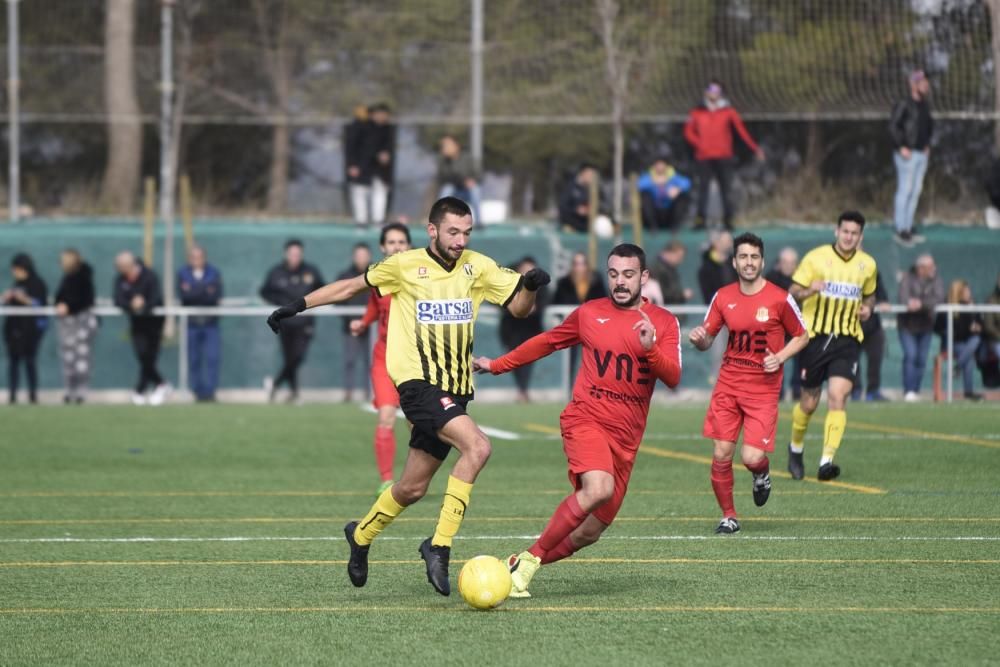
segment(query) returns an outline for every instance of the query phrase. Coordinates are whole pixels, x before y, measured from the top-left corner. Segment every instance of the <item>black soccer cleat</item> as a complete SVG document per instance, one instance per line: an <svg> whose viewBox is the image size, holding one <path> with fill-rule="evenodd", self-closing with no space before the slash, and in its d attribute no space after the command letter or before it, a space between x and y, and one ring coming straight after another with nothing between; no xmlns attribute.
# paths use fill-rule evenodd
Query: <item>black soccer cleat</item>
<svg viewBox="0 0 1000 667"><path fill-rule="evenodd" d="M792 479L799 480L803 479L804 473L803 452L794 452L790 443L788 451L788 470L791 475Z"/></svg>
<svg viewBox="0 0 1000 667"><path fill-rule="evenodd" d="M739 523L735 517L726 517L721 520L715 531L716 534L734 534L740 531Z"/></svg>
<svg viewBox="0 0 1000 667"><path fill-rule="evenodd" d="M438 593L444 596L450 596L449 567L450 547L444 546L435 546L431 544L430 536L421 543L419 550L421 557L425 562L428 581Z"/></svg>
<svg viewBox="0 0 1000 667"><path fill-rule="evenodd" d="M758 475L754 473L753 478L753 499L756 506L760 507L766 504L770 494L771 486L771 481L768 473Z"/></svg>
<svg viewBox="0 0 1000 667"><path fill-rule="evenodd" d="M833 480L839 477L841 471L840 467L832 462L820 465L817 476L817 479L821 481L828 481Z"/></svg>
<svg viewBox="0 0 1000 667"><path fill-rule="evenodd" d="M345 536L350 547L350 556L347 569L351 583L356 587L362 587L366 584L368 573L368 554L370 545L366 546L358 545L354 538L354 532L359 522L353 521L345 525L344 530Z"/></svg>

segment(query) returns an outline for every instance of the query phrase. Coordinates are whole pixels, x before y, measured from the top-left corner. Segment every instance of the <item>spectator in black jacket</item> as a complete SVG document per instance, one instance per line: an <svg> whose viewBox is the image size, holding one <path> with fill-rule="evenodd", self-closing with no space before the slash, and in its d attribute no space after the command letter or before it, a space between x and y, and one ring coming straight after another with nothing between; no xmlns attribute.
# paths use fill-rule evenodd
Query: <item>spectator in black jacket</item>
<svg viewBox="0 0 1000 667"><path fill-rule="evenodd" d="M60 259L63 275L55 296L55 306L58 318L57 325L60 342L60 351L65 387L64 403L83 403L89 383L91 371L93 338L97 329L97 319L92 310L95 299L95 292L92 269L81 257L76 249L68 249L61 252Z"/></svg>
<svg viewBox="0 0 1000 667"><path fill-rule="evenodd" d="M537 294L535 304L528 315L522 318L517 318L510 314L507 309L502 309L499 330L500 339L506 350L512 350L529 339L543 332L543 318L545 305L548 299L546 291L543 287ZM513 374L518 391L518 403L530 403L529 393L531 374L531 370L534 364L526 364L514 370ZM511 268L523 275L537 267L537 263L532 256L526 256Z"/></svg>
<svg viewBox="0 0 1000 667"><path fill-rule="evenodd" d="M114 304L128 315L130 323L130 334L134 352L140 366L139 375L132 398L134 405L161 405L171 390L157 369L157 362L162 340L165 317L153 314L154 309L162 305L162 293L158 276L130 252L122 251L115 259L116 275L112 288ZM152 386L153 390L147 398L146 390Z"/></svg>
<svg viewBox="0 0 1000 667"><path fill-rule="evenodd" d="M698 272L698 280L704 303L709 305L717 290L737 280L737 275L732 263L733 245L732 235L727 231L716 231L711 234L709 246L703 254L701 265ZM727 340L727 336L717 336L710 353L711 364L708 380L713 385L721 365Z"/></svg>
<svg viewBox="0 0 1000 667"><path fill-rule="evenodd" d="M579 169L573 179L568 182L560 194L558 202L558 208L559 222L565 231L588 232L590 212L590 187L598 177L597 167L585 163Z"/></svg>
<svg viewBox="0 0 1000 667"><path fill-rule="evenodd" d="M219 379L221 356L221 337L218 316L190 316L187 329L189 382L197 402L214 402ZM208 263L204 249L195 245L188 250L188 263L177 272L177 292L182 305L194 307L214 307L220 304L223 294L222 275L216 267Z"/></svg>
<svg viewBox="0 0 1000 667"><path fill-rule="evenodd" d="M865 356L867 365L866 380L864 384L864 397L866 401L884 401L889 400L880 392L881 378L881 370L886 348L886 335L882 324L880 312L884 312L889 306L889 296L881 277L881 272L877 272L876 277L875 305L869 318L861 323L864 339L861 345L861 351ZM861 368L859 358L859 367L856 375L858 379L852 392L852 400L860 400L862 395Z"/></svg>
<svg viewBox="0 0 1000 667"><path fill-rule="evenodd" d="M799 260L798 252L790 246L785 246L779 253L778 258L765 277L768 281L789 292L794 273L797 268ZM801 365L800 356L796 355L793 360L792 372L784 374L784 378L789 384L793 400L799 400L801 396ZM783 385L782 390L782 399L785 393Z"/></svg>
<svg viewBox="0 0 1000 667"><path fill-rule="evenodd" d="M591 268L587 255L581 251L573 254L570 272L557 281L552 303L558 305L579 305L587 301L608 296L605 286L605 282L599 274ZM572 384L579 355L579 346L572 346L570 352L569 383Z"/></svg>
<svg viewBox="0 0 1000 667"><path fill-rule="evenodd" d="M371 346L368 336L353 336L349 325L353 317L345 317L341 319L343 324L342 347L342 380L344 384L344 403L352 400L355 386L359 387L363 396L368 394ZM354 278L365 273L372 260L371 248L365 243L358 243L353 247L351 265L337 276L337 280ZM357 294L338 305L351 306L365 306L369 299L368 291Z"/></svg>
<svg viewBox="0 0 1000 667"><path fill-rule="evenodd" d="M892 111L889 128L891 137L895 147L894 160L898 178L894 204L894 224L897 241L906 246L923 239L913 236L914 219L928 165L929 151L934 127L929 103L930 87L929 82L923 70L914 70L909 77L909 90L907 95L896 103Z"/></svg>
<svg viewBox="0 0 1000 667"><path fill-rule="evenodd" d="M664 302L668 305L678 305L685 304L693 295L692 289L684 287L679 270L686 256L686 248L680 240L672 240L666 244L652 263L650 267L650 275L659 283ZM682 321L683 315L678 318Z"/></svg>
<svg viewBox="0 0 1000 667"><path fill-rule="evenodd" d="M37 403L38 376L37 371L37 352L47 324L47 318L35 316L18 316L8 315L4 320L3 333L8 355L8 384L10 404L16 404L20 365L24 365L28 384L29 402L33 404ZM11 269L14 280L13 286L0 294L0 301L4 306L27 307L47 305L47 286L36 272L31 257L23 253L19 253L11 260Z"/></svg>
<svg viewBox="0 0 1000 667"><path fill-rule="evenodd" d="M285 260L270 270L260 290L260 297L269 304L282 305L297 300L325 283L321 274L315 266L304 262L303 243L295 238L285 243ZM310 342L315 332L315 317L296 317L282 324L279 336L283 359L283 365L277 377L264 379L270 402L275 400L277 389L286 381L290 387L289 402L297 402L299 397L298 370L304 360Z"/></svg>
<svg viewBox="0 0 1000 667"><path fill-rule="evenodd" d="M372 182L371 224L382 225L386 222L394 179L394 160L396 148L396 127L391 121L391 108L385 103L380 102L368 108L371 125L369 126Z"/></svg>

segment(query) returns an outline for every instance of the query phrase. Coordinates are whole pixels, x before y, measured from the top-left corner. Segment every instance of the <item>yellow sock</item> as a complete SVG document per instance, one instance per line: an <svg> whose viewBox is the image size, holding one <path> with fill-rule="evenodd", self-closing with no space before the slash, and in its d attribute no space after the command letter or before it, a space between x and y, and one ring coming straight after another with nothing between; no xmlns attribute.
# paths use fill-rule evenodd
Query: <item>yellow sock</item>
<svg viewBox="0 0 1000 667"><path fill-rule="evenodd" d="M435 546L451 546L453 538L457 533L462 522L470 498L473 485L449 475L448 482L437 525L431 543Z"/></svg>
<svg viewBox="0 0 1000 667"><path fill-rule="evenodd" d="M381 494L364 518L359 522L355 530L354 538L358 545L369 545L405 508L396 501L391 492L392 486Z"/></svg>
<svg viewBox="0 0 1000 667"><path fill-rule="evenodd" d="M823 454L821 464L832 461L839 447L846 428L847 419L845 410L829 410L825 420Z"/></svg>
<svg viewBox="0 0 1000 667"><path fill-rule="evenodd" d="M805 413L797 402L793 409L792 418L791 445L800 452L804 445L804 438L812 415Z"/></svg>

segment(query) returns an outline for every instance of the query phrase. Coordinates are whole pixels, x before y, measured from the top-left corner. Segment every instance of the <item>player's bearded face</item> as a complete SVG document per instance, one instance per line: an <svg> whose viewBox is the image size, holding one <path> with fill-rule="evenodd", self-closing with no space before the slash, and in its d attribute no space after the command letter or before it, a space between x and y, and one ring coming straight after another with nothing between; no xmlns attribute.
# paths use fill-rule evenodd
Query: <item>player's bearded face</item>
<svg viewBox="0 0 1000 667"><path fill-rule="evenodd" d="M437 254L446 260L457 261L464 251L468 243L472 227L472 217L446 214L444 220L438 225L428 224L428 230Z"/></svg>
<svg viewBox="0 0 1000 667"><path fill-rule="evenodd" d="M761 274L763 267L763 258L758 249L754 246L747 244L743 244L738 247L733 260L736 269L741 280L748 282L755 282Z"/></svg>
<svg viewBox="0 0 1000 667"><path fill-rule="evenodd" d="M635 306L641 298L641 291L642 285L648 277L648 272L641 269L638 259L613 256L608 261L608 272L609 290L612 299L618 307L630 308Z"/></svg>

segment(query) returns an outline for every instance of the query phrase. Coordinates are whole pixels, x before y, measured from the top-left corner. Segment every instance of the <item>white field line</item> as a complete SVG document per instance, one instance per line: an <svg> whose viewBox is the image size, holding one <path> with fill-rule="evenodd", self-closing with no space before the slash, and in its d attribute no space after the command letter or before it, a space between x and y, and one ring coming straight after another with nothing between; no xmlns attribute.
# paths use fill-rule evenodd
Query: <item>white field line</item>
<svg viewBox="0 0 1000 667"><path fill-rule="evenodd" d="M674 535L618 536L602 536L601 541L617 540L622 541L694 541L709 540L776 541L885 542L1000 542L1000 536L783 536L749 535L720 537L713 535ZM68 544L87 543L196 543L219 542L342 542L343 536L235 536L203 537L163 537L137 536L131 537L79 538L73 537L0 538L0 544L62 543ZM455 540L470 541L513 540L535 540L539 535L525 534L521 535L494 535L456 536ZM400 536L380 536L378 541L418 541L419 536L410 537Z"/></svg>

